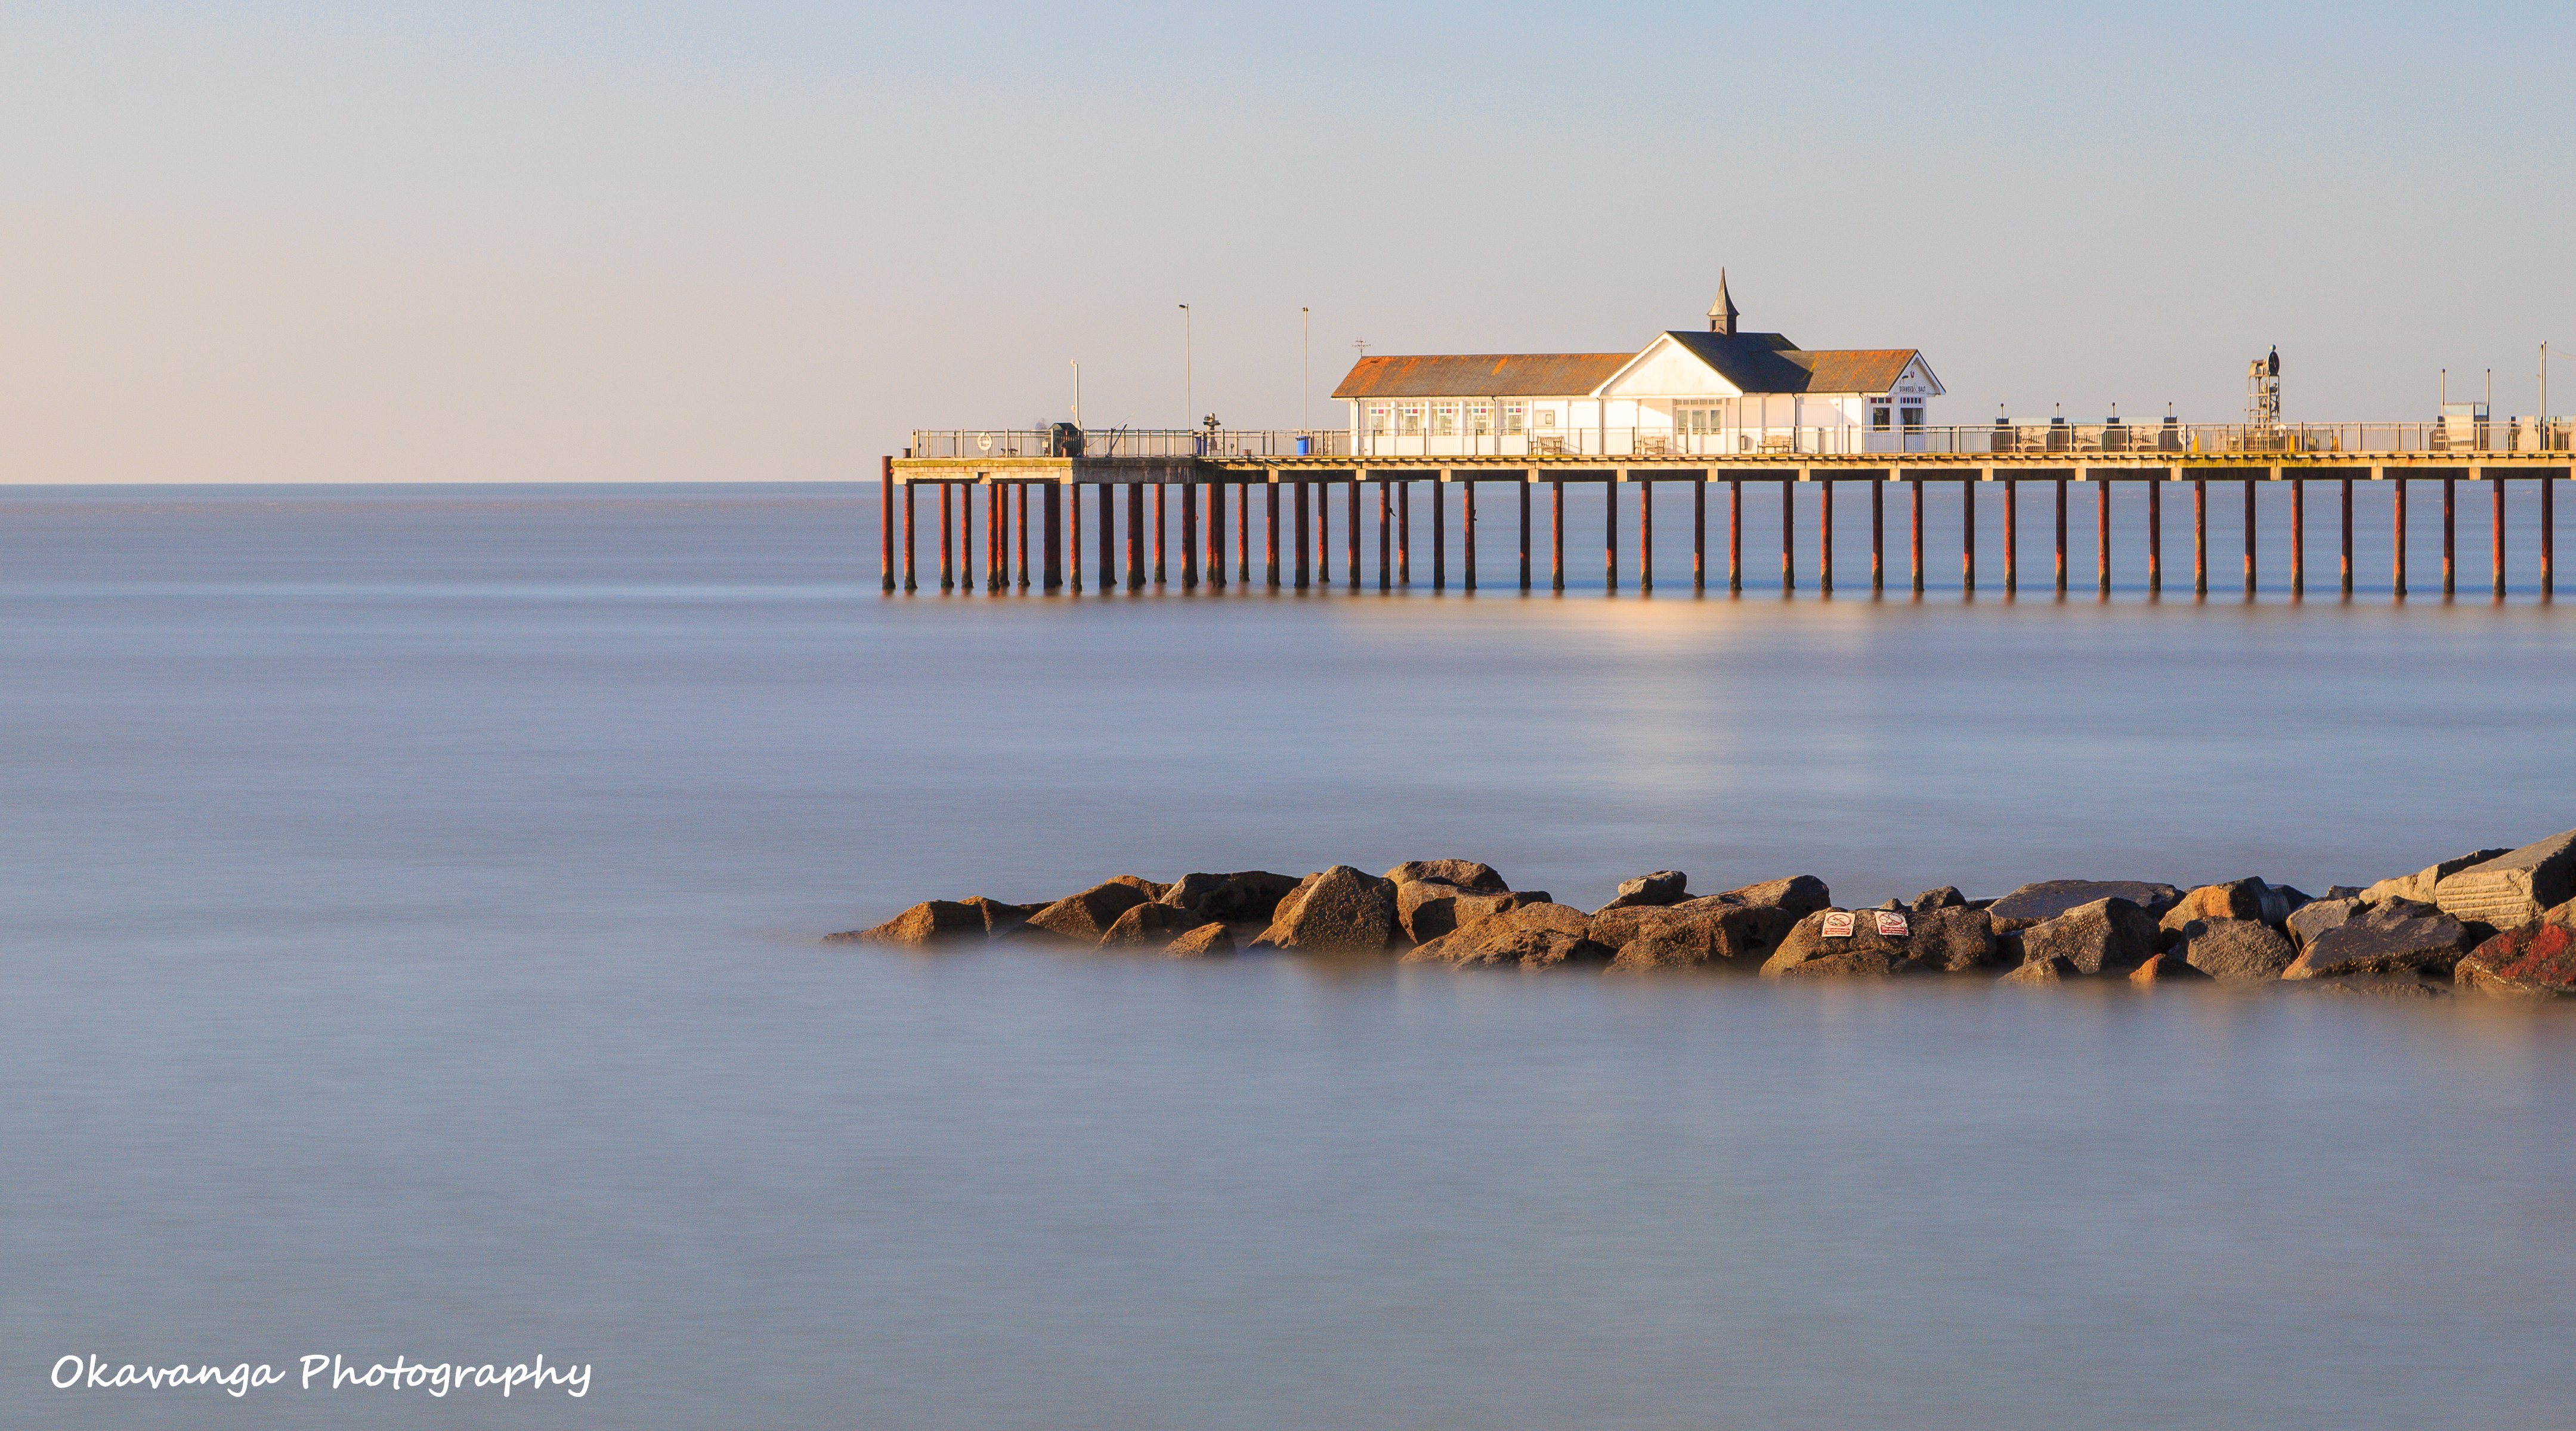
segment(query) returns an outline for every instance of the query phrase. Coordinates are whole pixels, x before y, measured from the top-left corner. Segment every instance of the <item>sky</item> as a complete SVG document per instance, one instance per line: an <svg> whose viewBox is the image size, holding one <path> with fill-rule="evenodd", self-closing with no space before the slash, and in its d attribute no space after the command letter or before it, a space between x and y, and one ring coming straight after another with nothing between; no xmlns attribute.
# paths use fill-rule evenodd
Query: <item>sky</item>
<svg viewBox="0 0 2576 1431"><path fill-rule="evenodd" d="M1933 422L2161 415L2236 421L2247 360L2279 346L2290 419L2425 421L2448 367L2455 398L2493 378L2497 414L2534 412L2539 344L2576 341L2576 6L2380 5L1311 4L1300 7L600 3L145 4L11 0L0 35L0 482L841 480L866 475L915 428L1029 426L1068 417L1076 361L1086 426L1343 424L1329 393L1365 340L1368 352L1634 351L1661 329L1701 326L1722 265L1745 324L1808 347L1919 347L1947 387ZM2576 412L2576 364L2558 364L2556 412Z"/></svg>

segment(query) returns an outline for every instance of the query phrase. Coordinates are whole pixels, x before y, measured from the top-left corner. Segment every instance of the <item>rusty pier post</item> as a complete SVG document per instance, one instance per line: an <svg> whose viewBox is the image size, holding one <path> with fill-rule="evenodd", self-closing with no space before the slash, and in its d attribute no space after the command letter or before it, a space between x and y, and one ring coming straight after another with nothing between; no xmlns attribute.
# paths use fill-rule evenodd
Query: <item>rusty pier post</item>
<svg viewBox="0 0 2576 1431"><path fill-rule="evenodd" d="M1730 478L1728 530L1728 589L1731 595L1740 595L1742 588L1742 547L1743 503L1742 482L1741 478Z"/></svg>
<svg viewBox="0 0 2576 1431"><path fill-rule="evenodd" d="M916 539L915 484L909 481L902 484L903 531L902 588L907 593L917 590L916 571Z"/></svg>
<svg viewBox="0 0 2576 1431"><path fill-rule="evenodd" d="M1565 513L1565 484L1561 478L1552 479L1551 546L1551 583L1553 591L1560 593L1565 589L1564 519Z"/></svg>
<svg viewBox="0 0 2576 1431"><path fill-rule="evenodd" d="M1128 483L1128 494L1126 560L1126 588L1131 591L1141 590L1148 584L1145 554L1145 518L1144 483Z"/></svg>
<svg viewBox="0 0 2576 1431"><path fill-rule="evenodd" d="M1638 589L1641 594L1651 593L1653 586L1653 505L1654 487L1653 480L1650 475L1642 481L1639 487L1639 568Z"/></svg>
<svg viewBox="0 0 2576 1431"><path fill-rule="evenodd" d="M1797 483L1797 473L1791 472L1782 474L1780 481L1782 504L1781 531L1781 590L1784 598L1794 593L1796 587L1794 569L1794 494Z"/></svg>
<svg viewBox="0 0 2576 1431"><path fill-rule="evenodd" d="M1519 589L1525 593L1532 589L1531 539L1532 535L1532 490L1536 477L1535 469L1522 472L1516 483L1518 499L1519 529Z"/></svg>
<svg viewBox="0 0 2576 1431"><path fill-rule="evenodd" d="M2017 498L2018 478L2008 475L2003 479L2004 493L2004 592L2009 600L2017 594L2017 533L2018 529Z"/></svg>
<svg viewBox="0 0 2576 1431"><path fill-rule="evenodd" d="M1024 591L1031 585L1030 522L1030 486L1025 482L1016 484L1017 561L1016 572L1016 586Z"/></svg>
<svg viewBox="0 0 2576 1431"><path fill-rule="evenodd" d="M895 588L893 553L893 496L892 455L883 456L880 497L881 572L881 587L884 592L891 593Z"/></svg>
<svg viewBox="0 0 2576 1431"><path fill-rule="evenodd" d="M1157 480L1152 486L1151 583L1156 586L1166 585L1166 568L1165 549L1168 524L1167 503L1168 484Z"/></svg>
<svg viewBox="0 0 2576 1431"><path fill-rule="evenodd" d="M1476 589L1477 563L1476 528L1477 511L1476 506L1477 486L1476 469L1470 468L1461 484L1462 510L1462 589L1471 592Z"/></svg>
<svg viewBox="0 0 2576 1431"><path fill-rule="evenodd" d="M1392 498L1392 484L1389 479L1381 477L1377 480L1378 494L1378 524L1379 590L1383 593L1391 590L1392 580L1391 560L1392 552L1391 512Z"/></svg>
<svg viewBox="0 0 2576 1431"><path fill-rule="evenodd" d="M2110 475L2107 471L2095 478L2097 517L2097 598L2108 601L2111 591L2110 514L2109 506Z"/></svg>
<svg viewBox="0 0 2576 1431"><path fill-rule="evenodd" d="M1349 486L1347 511L1346 560L1346 585L1349 590L1356 591L1361 587L1362 495L1364 472L1354 468Z"/></svg>
<svg viewBox="0 0 2576 1431"><path fill-rule="evenodd" d="M1279 543L1281 519L1280 504L1280 484L1274 473L1266 484L1266 516L1264 534L1266 585L1269 590L1275 591L1280 587L1281 573Z"/></svg>
<svg viewBox="0 0 2576 1431"><path fill-rule="evenodd" d="M1881 597L1884 587L1883 530L1884 524L1883 499L1886 481L1884 475L1871 479L1870 486L1872 536L1871 557L1871 591L1873 599Z"/></svg>
<svg viewBox="0 0 2576 1431"><path fill-rule="evenodd" d="M1225 553L1225 483L1210 481L1206 497L1205 576L1210 588L1221 590L1227 585Z"/></svg>
<svg viewBox="0 0 2576 1431"><path fill-rule="evenodd" d="M1410 511L1410 480L1403 480L1396 483L1396 509L1397 531L1396 545L1398 585L1410 587L1410 546L1409 533Z"/></svg>
<svg viewBox="0 0 2576 1431"><path fill-rule="evenodd" d="M1962 512L1963 527L1962 538L1962 579L1964 596L1973 597L1976 589L1975 572L1975 495L1979 474L1972 474L1961 483L1963 493Z"/></svg>
<svg viewBox="0 0 2576 1431"><path fill-rule="evenodd" d="M2402 472L2394 478L2392 537L2392 597L2403 600L2407 594L2406 566L2407 526L2407 480Z"/></svg>
<svg viewBox="0 0 2576 1431"><path fill-rule="evenodd" d="M997 483L989 488L987 502L985 579L987 595L999 593L1006 584L1009 554L1008 519L1008 487Z"/></svg>
<svg viewBox="0 0 2576 1431"><path fill-rule="evenodd" d="M1707 485L1710 477L1704 469L1693 483L1694 524L1693 570L1693 590L1695 594L1704 592L1706 584L1706 561L1705 554Z"/></svg>
<svg viewBox="0 0 2576 1431"><path fill-rule="evenodd" d="M2504 477L2500 468L2487 477L2491 485L2492 505L2491 546L2492 596L2496 602L2504 601L2507 593L2506 576L2505 501Z"/></svg>
<svg viewBox="0 0 2576 1431"><path fill-rule="evenodd" d="M1104 481L1097 485L1097 501L1099 521L1098 550L1097 554L1098 570L1097 590L1104 596L1112 592L1116 585L1115 550L1115 485Z"/></svg>
<svg viewBox="0 0 2576 1431"><path fill-rule="evenodd" d="M2195 477L2193 498L2194 592L2196 599L2207 595L2207 531L2206 494L2207 482L2205 477Z"/></svg>
<svg viewBox="0 0 2576 1431"><path fill-rule="evenodd" d="M2291 593L2294 601L2302 601L2304 594L2304 476L2295 476L2290 479L2292 500L2291 507L2292 537L2291 570Z"/></svg>
<svg viewBox="0 0 2576 1431"><path fill-rule="evenodd" d="M1436 593L1445 591L1446 582L1445 499L1451 472L1444 470L1439 472L1432 486L1432 539L1433 589Z"/></svg>
<svg viewBox="0 0 2576 1431"><path fill-rule="evenodd" d="M1068 546L1069 560L1066 567L1070 590L1078 595L1086 589L1083 574L1083 514L1082 489L1079 483L1068 484Z"/></svg>
<svg viewBox="0 0 2576 1431"><path fill-rule="evenodd" d="M1196 590L1199 574L1197 483L1184 483L1181 488L1180 538L1181 552L1181 583L1185 591Z"/></svg>
<svg viewBox="0 0 2576 1431"><path fill-rule="evenodd" d="M2148 588L2151 599L2160 597L2162 580L2161 545L2161 493L2166 477L2162 472L2148 478L2147 494L2148 504Z"/></svg>
<svg viewBox="0 0 2576 1431"><path fill-rule="evenodd" d="M1627 479L1624 468L1611 471L1604 483L1605 499L1605 595L1618 591L1617 498L1620 485Z"/></svg>
<svg viewBox="0 0 2576 1431"><path fill-rule="evenodd" d="M1919 599L1925 590L1924 536L1923 532L1924 502L1923 479L1917 477L1910 480L1911 514L1911 535L1910 550L1912 594Z"/></svg>
<svg viewBox="0 0 2576 1431"><path fill-rule="evenodd" d="M2540 499L2540 598L2544 603L2554 601L2554 477L2544 468L2539 477Z"/></svg>
<svg viewBox="0 0 2576 1431"><path fill-rule="evenodd" d="M1236 521L1237 585L1248 587L1252 581L1250 560L1251 494L1249 482L1237 484L1235 517Z"/></svg>
<svg viewBox="0 0 2576 1431"><path fill-rule="evenodd" d="M2442 594L2447 601L2455 595L2455 501L2456 477L2447 473L2442 479Z"/></svg>
<svg viewBox="0 0 2576 1431"><path fill-rule="evenodd" d="M2348 601L2353 593L2353 479L2346 475L2340 481L2340 595Z"/></svg>
<svg viewBox="0 0 2576 1431"><path fill-rule="evenodd" d="M1307 590L1311 579L1310 559L1307 545L1310 527L1308 507L1309 483L1301 478L1294 482L1292 498L1294 505L1293 530L1293 588L1300 591Z"/></svg>
<svg viewBox="0 0 2576 1431"><path fill-rule="evenodd" d="M2068 499L2068 479L2062 475L2054 479L2055 563L2054 589L2057 595L2064 596L2068 588L2067 524Z"/></svg>
<svg viewBox="0 0 2576 1431"><path fill-rule="evenodd" d="M943 481L938 484L940 501L939 554L939 586L942 591L950 591L954 587L952 513L953 501L951 490L953 484Z"/></svg>
<svg viewBox="0 0 2576 1431"><path fill-rule="evenodd" d="M1820 540L1819 582L1820 595L1830 596L1834 589L1833 541L1834 535L1834 485L1831 469L1827 469L1818 485L1820 512L1819 534Z"/></svg>
<svg viewBox="0 0 2576 1431"><path fill-rule="evenodd" d="M2256 484L2254 479L2248 478L2243 481L2243 540L2244 596L2249 601L2255 598L2257 588L2256 563Z"/></svg>
<svg viewBox="0 0 2576 1431"><path fill-rule="evenodd" d="M1042 513L1044 551L1041 574L1042 590L1050 592L1061 589L1064 583L1062 509L1063 484L1049 480L1043 488Z"/></svg>

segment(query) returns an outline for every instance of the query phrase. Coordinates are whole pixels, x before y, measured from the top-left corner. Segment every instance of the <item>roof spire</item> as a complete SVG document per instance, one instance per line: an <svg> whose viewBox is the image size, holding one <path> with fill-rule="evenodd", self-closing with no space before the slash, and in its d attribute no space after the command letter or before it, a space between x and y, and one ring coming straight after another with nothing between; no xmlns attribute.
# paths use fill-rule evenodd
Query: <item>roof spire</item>
<svg viewBox="0 0 2576 1431"><path fill-rule="evenodd" d="M1732 335L1736 332L1736 323L1739 313L1728 294L1724 269L1721 267L1721 280L1717 295L1709 311L1710 332Z"/></svg>

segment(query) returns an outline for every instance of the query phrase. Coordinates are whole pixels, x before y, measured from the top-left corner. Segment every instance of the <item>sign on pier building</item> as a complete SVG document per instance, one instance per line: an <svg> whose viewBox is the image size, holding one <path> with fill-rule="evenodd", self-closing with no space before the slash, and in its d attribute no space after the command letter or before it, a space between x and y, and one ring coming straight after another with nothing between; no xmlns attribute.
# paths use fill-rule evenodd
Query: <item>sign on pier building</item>
<svg viewBox="0 0 2576 1431"><path fill-rule="evenodd" d="M1743 333L1722 272L1707 331L1668 330L1634 353L1385 356L1361 358L1332 396L1349 401L1352 450L1362 456L1559 455L1705 455L1772 452L1900 452L1920 450L1929 401L1944 390L1917 349L1802 350L1780 333Z"/></svg>

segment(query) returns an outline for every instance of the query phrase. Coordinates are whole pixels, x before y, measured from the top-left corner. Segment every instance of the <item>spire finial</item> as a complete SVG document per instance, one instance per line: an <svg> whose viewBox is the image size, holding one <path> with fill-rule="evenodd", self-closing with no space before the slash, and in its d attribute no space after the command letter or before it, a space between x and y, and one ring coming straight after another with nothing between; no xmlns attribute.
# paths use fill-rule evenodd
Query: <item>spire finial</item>
<svg viewBox="0 0 2576 1431"><path fill-rule="evenodd" d="M1728 293L1725 270L1721 267L1721 279L1718 292L1709 312L1710 332L1731 335L1736 332L1736 322L1739 314Z"/></svg>

